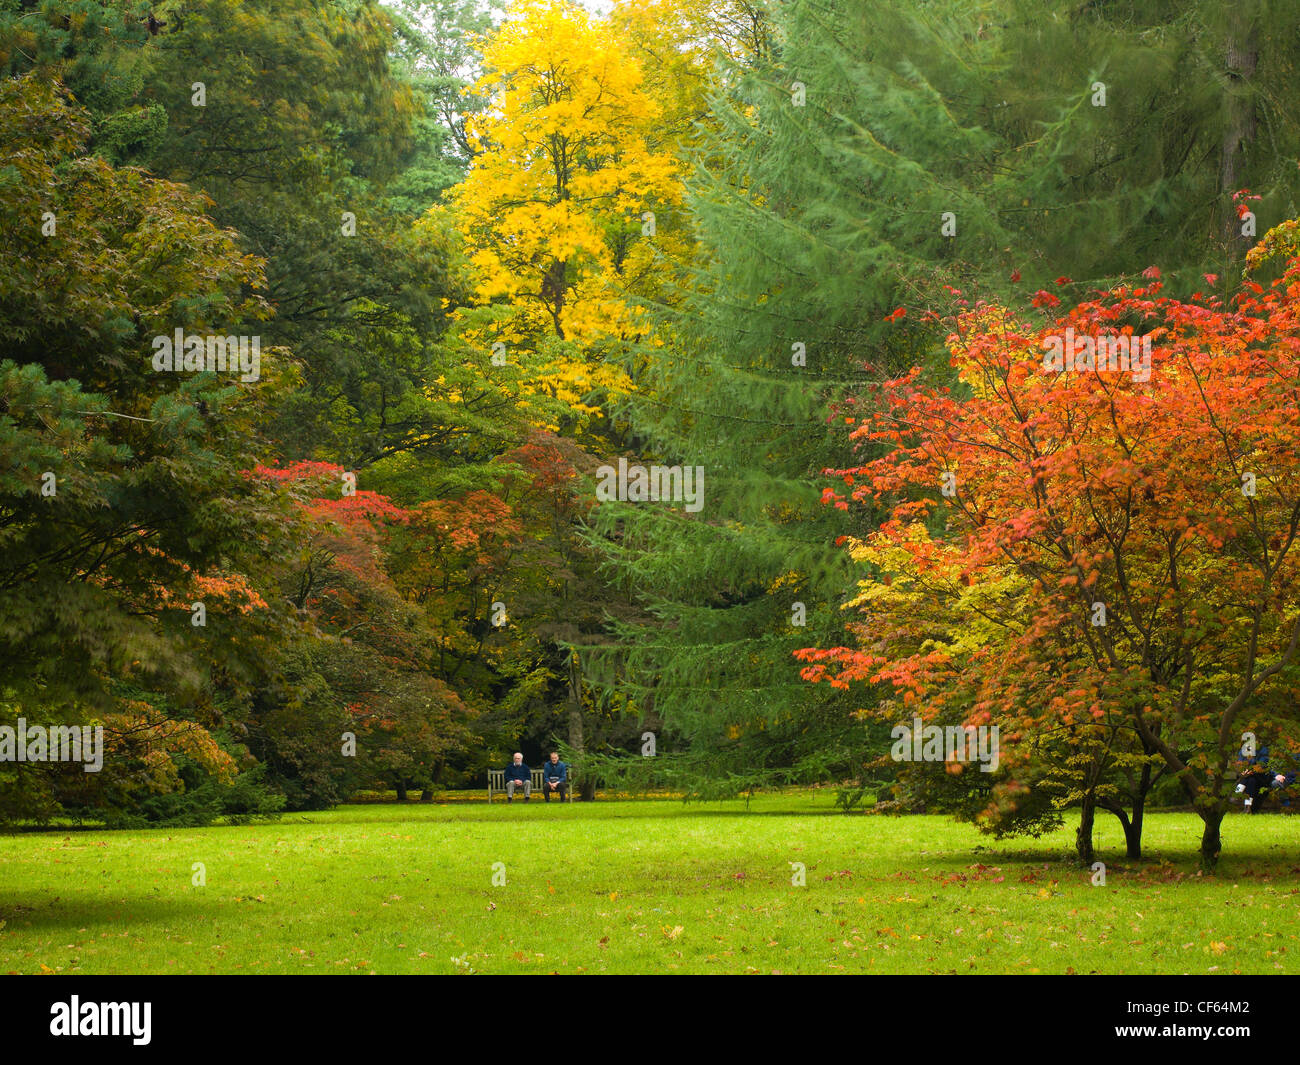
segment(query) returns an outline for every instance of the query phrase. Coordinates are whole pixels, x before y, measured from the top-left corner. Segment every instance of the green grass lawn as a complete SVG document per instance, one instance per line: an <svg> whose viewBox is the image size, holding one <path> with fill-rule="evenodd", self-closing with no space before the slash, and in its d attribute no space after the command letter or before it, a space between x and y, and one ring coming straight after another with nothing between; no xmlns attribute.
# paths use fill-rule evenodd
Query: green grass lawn
<svg viewBox="0 0 1300 1065"><path fill-rule="evenodd" d="M1197 875L1198 821L1190 814L1151 815L1146 830L1150 862L1127 864L1117 824L1101 821L1098 835L1108 882L1094 888L1088 871L1069 861L1073 825L1052 837L999 844L940 816L880 817L838 813L830 789L759 797L750 804L666 801L352 806L253 826L138 832L70 831L0 835L0 972L162 973L847 972L1113 973L1300 972L1298 817L1232 815L1223 828L1225 855L1214 877ZM806 865L806 887L791 886L795 862ZM206 886L192 886L196 861L206 868ZM493 863L504 863L505 885L493 886Z"/></svg>

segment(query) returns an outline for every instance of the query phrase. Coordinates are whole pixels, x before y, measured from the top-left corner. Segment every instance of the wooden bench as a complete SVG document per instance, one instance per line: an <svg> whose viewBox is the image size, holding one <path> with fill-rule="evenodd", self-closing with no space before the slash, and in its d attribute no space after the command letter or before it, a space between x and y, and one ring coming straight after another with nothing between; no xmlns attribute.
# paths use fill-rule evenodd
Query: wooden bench
<svg viewBox="0 0 1300 1065"><path fill-rule="evenodd" d="M495 794L506 794L505 777L505 769L488 769L488 801L491 802ZM539 796L543 796L544 781L542 768L531 768L530 772L532 793ZM566 776L565 802L573 802L574 780L574 769L570 764Z"/></svg>

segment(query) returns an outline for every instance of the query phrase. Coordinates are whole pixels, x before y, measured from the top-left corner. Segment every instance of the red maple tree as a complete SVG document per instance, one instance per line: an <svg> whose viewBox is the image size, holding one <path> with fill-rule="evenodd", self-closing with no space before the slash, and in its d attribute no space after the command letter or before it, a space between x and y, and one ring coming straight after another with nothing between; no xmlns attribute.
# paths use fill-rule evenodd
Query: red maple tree
<svg viewBox="0 0 1300 1065"><path fill-rule="evenodd" d="M889 508L889 520L848 546L872 571L855 603L857 646L803 650L804 676L811 681L885 683L925 717L1001 726L1003 774L993 806L1021 799L1033 742L1061 726L1120 730L1174 776L1203 821L1202 859L1214 863L1243 731L1269 737L1277 750L1293 749L1300 730L1294 693L1300 632L1296 537L1300 522L1300 319L1300 260L1275 232L1264 245L1289 254L1283 274L1267 288L1249 277L1231 302L1197 293L1185 301L1165 297L1155 269L1148 284L1100 293L1049 324L1037 325L1009 310L981 303L957 315L948 346L961 383L957 389L928 386L918 370L880 385L854 409L864 415L851 434L876 456L851 469L825 471L852 486L847 496L828 488L826 502L868 501ZM1150 369L1112 357L1120 337L1138 358L1141 335L1151 338ZM897 716L899 707L887 698L878 712ZM1063 348L1078 359L1055 360Z"/></svg>

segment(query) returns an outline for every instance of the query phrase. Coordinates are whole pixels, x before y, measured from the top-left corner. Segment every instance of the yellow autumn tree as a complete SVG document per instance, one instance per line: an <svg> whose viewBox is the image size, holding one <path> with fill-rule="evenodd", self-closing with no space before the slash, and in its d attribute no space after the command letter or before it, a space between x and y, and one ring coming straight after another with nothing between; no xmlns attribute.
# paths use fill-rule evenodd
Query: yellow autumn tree
<svg viewBox="0 0 1300 1065"><path fill-rule="evenodd" d="M607 21L560 0L515 0L505 20L483 45L484 75L472 90L486 98L489 107L470 124L470 140L479 151L465 180L451 195L450 213L464 241L477 301L493 313L462 311L460 335L483 353L502 342L512 364L525 367L524 388L559 398L570 411L595 413L602 398L631 387L626 374L610 357L621 345L645 338L648 327L634 299L652 292L667 218L681 201L672 145L660 127L662 108L645 86L645 73L627 38Z"/></svg>
<svg viewBox="0 0 1300 1065"><path fill-rule="evenodd" d="M723 60L727 69L745 68L771 52L773 30L762 6L752 0L615 0L609 17L630 42L646 73L645 87L665 111L659 128L679 145L697 142L696 130L716 122L707 101L719 80L718 59Z"/></svg>

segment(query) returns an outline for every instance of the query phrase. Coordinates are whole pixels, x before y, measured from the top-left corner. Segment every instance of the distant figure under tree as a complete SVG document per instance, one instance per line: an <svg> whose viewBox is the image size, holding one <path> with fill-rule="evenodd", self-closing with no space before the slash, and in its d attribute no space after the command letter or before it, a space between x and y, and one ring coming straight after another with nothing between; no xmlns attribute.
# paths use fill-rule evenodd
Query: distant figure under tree
<svg viewBox="0 0 1300 1065"><path fill-rule="evenodd" d="M523 757L521 753L516 752L513 756L512 764L505 769L505 784L508 803L512 803L515 790L521 783L524 791L524 801L529 801L531 790L531 772L529 767L523 763Z"/></svg>
<svg viewBox="0 0 1300 1065"><path fill-rule="evenodd" d="M561 802L565 801L569 785L567 778L568 765L560 760L557 752L551 752L549 759L545 764L543 770L543 780L544 800L549 803L551 793L557 793Z"/></svg>
<svg viewBox="0 0 1300 1065"><path fill-rule="evenodd" d="M1261 793L1275 792L1281 793L1296 780L1296 772L1279 772L1270 765L1270 756L1268 747L1261 747L1256 755L1250 756L1243 750L1240 759L1246 763L1244 771L1239 775L1236 790L1239 793L1245 792L1246 798L1243 803L1251 814L1259 813L1261 803ZM1289 805L1289 801L1284 799L1284 805Z"/></svg>

